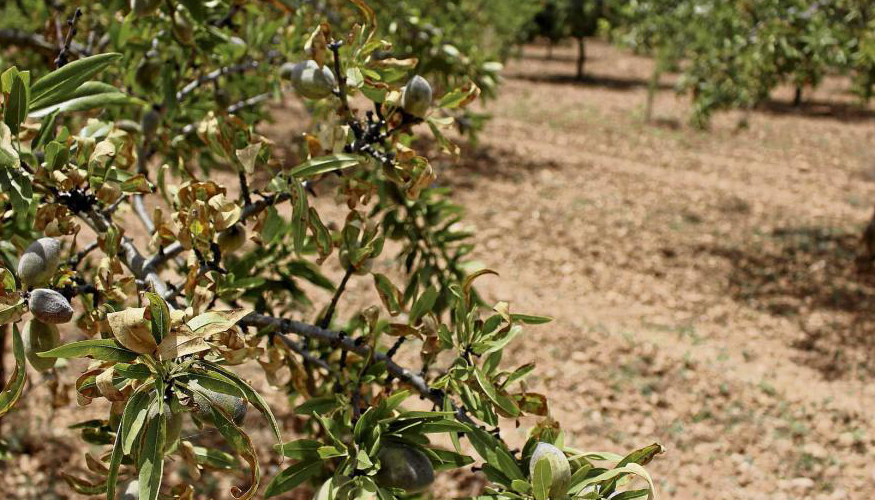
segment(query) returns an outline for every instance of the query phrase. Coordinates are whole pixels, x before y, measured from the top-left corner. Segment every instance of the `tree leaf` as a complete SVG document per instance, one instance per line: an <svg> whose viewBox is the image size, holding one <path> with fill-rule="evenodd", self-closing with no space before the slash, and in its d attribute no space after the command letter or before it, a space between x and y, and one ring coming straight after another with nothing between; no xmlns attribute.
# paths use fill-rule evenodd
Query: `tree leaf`
<svg viewBox="0 0 875 500"><path fill-rule="evenodd" d="M552 472L549 459L543 458L536 463L532 477L532 486L533 494L536 500L548 500L552 481Z"/></svg>
<svg viewBox="0 0 875 500"><path fill-rule="evenodd" d="M13 79L12 84L12 88L4 107L4 121L14 135L19 132L21 123L23 123L27 115L28 105L28 89L21 74L17 74Z"/></svg>
<svg viewBox="0 0 875 500"><path fill-rule="evenodd" d="M213 421L216 427L228 443L250 466L250 479L249 488L244 491L237 487L232 487L232 495L238 500L247 500L253 497L257 491L261 476L259 462L250 438L233 421L232 417L223 410L211 405ZM197 391L208 400L208 396L201 391Z"/></svg>
<svg viewBox="0 0 875 500"><path fill-rule="evenodd" d="M402 310L400 303L401 299L401 293L391 282L385 275L377 273L373 275L375 286L382 302L390 314L394 316L399 314Z"/></svg>
<svg viewBox="0 0 875 500"><path fill-rule="evenodd" d="M62 99L69 95L93 76L123 56L119 53L104 53L76 60L38 79L31 87L31 102L34 109L41 107L44 102L50 102L54 99Z"/></svg>
<svg viewBox="0 0 875 500"><path fill-rule="evenodd" d="M297 459L312 459L318 457L318 450L324 445L319 441L308 439L299 439L282 444L278 444L274 447L277 452L288 458Z"/></svg>
<svg viewBox="0 0 875 500"><path fill-rule="evenodd" d="M235 310L208 311L192 318L187 323L188 327L193 331L207 337L211 335L224 332L232 328L239 321L250 313L250 310L242 309L233 309Z"/></svg>
<svg viewBox="0 0 875 500"><path fill-rule="evenodd" d="M278 423L267 402L258 392L242 379L231 371L225 369L217 364L205 361L204 363L215 371L223 375L234 382L247 399L268 421L270 425L278 444L282 442L281 430Z"/></svg>
<svg viewBox="0 0 875 500"><path fill-rule="evenodd" d="M265 498L269 498L291 490L319 472L322 468L322 459L315 459L311 461L301 461L287 468L275 476L268 484L265 490Z"/></svg>
<svg viewBox="0 0 875 500"><path fill-rule="evenodd" d="M18 168L19 164L19 154L12 142L13 135L7 124L3 121L0 125L0 174L4 174L0 178L1 183L4 177L9 177L5 172L8 169ZM10 188L5 185L0 185L5 191Z"/></svg>
<svg viewBox="0 0 875 500"><path fill-rule="evenodd" d="M77 342L69 343L48 351L38 353L38 357L73 358L89 357L98 360L124 362L128 363L133 361L137 358L138 354L125 348L119 344L113 339L93 339Z"/></svg>
<svg viewBox="0 0 875 500"><path fill-rule="evenodd" d="M108 468L106 487L107 500L114 500L116 493L118 473L124 455L130 452L131 447L127 446L127 453L125 449L125 442L131 435L133 430L133 438L137 436L148 409L149 396L144 392L149 386L141 386L131 396L126 404L121 417L119 427L116 432L116 437ZM133 422L139 419L140 425L134 431ZM134 439L132 439L128 439L132 445Z"/></svg>
<svg viewBox="0 0 875 500"><path fill-rule="evenodd" d="M411 308L409 315L409 323L413 325L417 324L420 318L432 310L439 295L439 290L434 285L430 285L419 297Z"/></svg>
<svg viewBox="0 0 875 500"><path fill-rule="evenodd" d="M170 332L171 321L169 308L163 298L153 292L147 292L143 295L148 300L149 304L150 321L152 329L152 333L156 341L160 343Z"/></svg>
<svg viewBox="0 0 875 500"><path fill-rule="evenodd" d="M293 177L300 178L304 178L313 176L336 170L340 170L351 167L362 163L364 159L360 155L346 154L335 154L337 155L324 156L311 159L291 169L288 174Z"/></svg>
<svg viewBox="0 0 875 500"><path fill-rule="evenodd" d="M111 105L138 104L142 101L126 94L111 85L101 82L86 82L69 94L50 101L46 100L39 101L39 107L31 106L29 110L31 118L40 118L54 113L87 111Z"/></svg>
<svg viewBox="0 0 875 500"><path fill-rule="evenodd" d="M502 410L511 417L519 416L520 411L516 404L508 397L497 390L487 376L482 371L479 367L474 367L475 376L480 386L488 397Z"/></svg>
<svg viewBox="0 0 875 500"><path fill-rule="evenodd" d="M146 308L129 308L124 310L107 314L106 319L113 334L120 344L132 351L142 354L152 354L157 348L157 342L151 331L150 323L145 319Z"/></svg>
<svg viewBox="0 0 875 500"><path fill-rule="evenodd" d="M26 372L24 348L22 339L17 325L13 324L12 332L13 334L13 352L15 360L15 367L9 379L0 393L0 417L6 414L14 405L21 396L26 379Z"/></svg>
<svg viewBox="0 0 875 500"><path fill-rule="evenodd" d="M157 348L156 356L162 360L172 360L180 357L208 350L212 347L205 340L205 334L193 332L190 330L175 331L163 339Z"/></svg>
<svg viewBox="0 0 875 500"><path fill-rule="evenodd" d="M158 406L158 410L153 418L148 421L141 443L141 448L139 452L139 460L137 465L139 485L139 500L157 500L163 476L164 457L163 452L165 446L166 432L166 421L163 410L163 397L159 396L155 398L155 402Z"/></svg>

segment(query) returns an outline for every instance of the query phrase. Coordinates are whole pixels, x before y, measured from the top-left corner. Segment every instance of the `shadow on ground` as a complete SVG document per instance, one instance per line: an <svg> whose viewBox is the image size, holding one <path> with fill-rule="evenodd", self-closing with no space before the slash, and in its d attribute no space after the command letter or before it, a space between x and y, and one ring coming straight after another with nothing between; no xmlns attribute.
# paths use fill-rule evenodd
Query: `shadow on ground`
<svg viewBox="0 0 875 500"><path fill-rule="evenodd" d="M539 73L535 74L521 73L507 74L508 79L515 79L537 83L562 84L570 84L585 87L596 87L622 91L640 88L647 88L650 82L646 79L587 74L581 79L577 79L575 74L571 73ZM674 86L666 82L661 82L657 85L659 90L673 90Z"/></svg>
<svg viewBox="0 0 875 500"><path fill-rule="evenodd" d="M727 285L734 300L797 322L802 334L791 345L800 351L800 363L816 368L828 379L847 377L861 371L875 373L875 361L869 355L875 347L875 268L860 258L860 234L828 227L790 227L775 229L765 244L745 247L715 247L707 251L724 258L733 265ZM829 322L820 321L819 317L832 317ZM817 314L830 311L830 316Z"/></svg>
<svg viewBox="0 0 875 500"><path fill-rule="evenodd" d="M475 145L467 144L462 146L463 150L459 161L454 163L439 174L439 182L457 189L477 189L478 179L484 178L517 181L523 181L526 174L543 169L560 169L560 164L552 160L544 160L522 156L511 148L481 144Z"/></svg>
<svg viewBox="0 0 875 500"><path fill-rule="evenodd" d="M808 117L833 119L845 122L852 121L857 122L875 119L875 110L869 108L864 105L850 102L839 102L823 100L806 100L797 106L789 101L769 100L760 104L756 109L762 112L773 115L791 115Z"/></svg>

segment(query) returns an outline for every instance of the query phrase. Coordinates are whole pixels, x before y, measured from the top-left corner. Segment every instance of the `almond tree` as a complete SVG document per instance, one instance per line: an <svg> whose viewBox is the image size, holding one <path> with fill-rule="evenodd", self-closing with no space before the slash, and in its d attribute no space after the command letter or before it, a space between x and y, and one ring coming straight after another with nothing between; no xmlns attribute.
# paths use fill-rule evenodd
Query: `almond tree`
<svg viewBox="0 0 875 500"><path fill-rule="evenodd" d="M114 499L121 493L143 499L195 497L204 473L228 474L238 483L229 492L237 499L278 496L309 481L320 498L416 498L427 494L437 472L458 468L482 471L490 483L478 499L631 498L655 496L652 480L642 466L663 450L655 444L624 455L576 450L549 415L547 396L530 391L524 381L535 367L502 365L503 352L528 324L544 323L550 318L513 312L509 303L485 304L474 288L475 279L494 271L470 268L471 235L460 228L461 208L450 203L427 157L410 146L426 130L443 155L459 151L442 133L454 113L476 100L481 89L471 81L437 91L416 70L418 60L376 56L392 46L380 33L377 13L361 0L350 13L326 12L321 2L295 9L282 2L254 3L136 0L129 5L95 3L67 15L56 40L48 32L16 32L15 48L3 54L0 174L4 266L0 270L0 323L11 325L15 366L0 396L0 417L26 394L27 367L74 379L77 403L100 405L107 417L76 425L82 439L102 451L86 454L87 471L64 471L63 478L75 492ZM298 95L311 113L313 125L294 146L277 144L259 133L258 125L270 115L261 105L289 92ZM274 436L283 469L263 485L261 467L245 416L258 412ZM303 423L287 441L281 424L290 409L272 407L243 374L245 365L259 370L273 390L285 394ZM380 299L343 322L336 313L351 280L371 282ZM521 451L506 445L500 425L527 415L541 417ZM46 26L42 2L22 1L21 19ZM188 479L172 485L163 469L172 455ZM225 442L217 447L185 431L212 428ZM55 365L58 358L87 358L79 374ZM343 276L336 283L320 271L328 261L341 263ZM311 298L314 287L327 290L332 298L319 305ZM215 173L231 171L236 182L226 187ZM397 262L397 272L373 265L379 259ZM331 218L324 208L333 201L344 216ZM396 359L401 348L408 350L406 365ZM449 446L434 444L435 435L444 435ZM134 237L137 224L148 238Z"/></svg>

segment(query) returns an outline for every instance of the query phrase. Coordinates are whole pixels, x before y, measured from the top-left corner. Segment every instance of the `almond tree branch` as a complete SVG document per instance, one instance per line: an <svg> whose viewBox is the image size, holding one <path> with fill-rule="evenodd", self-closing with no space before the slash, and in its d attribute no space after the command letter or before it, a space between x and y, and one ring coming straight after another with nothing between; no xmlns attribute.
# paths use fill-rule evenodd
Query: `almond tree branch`
<svg viewBox="0 0 875 500"><path fill-rule="evenodd" d="M0 45L11 45L30 48L46 55L53 56L57 55L58 47L48 41L41 35L34 33L28 33L20 30L12 29L0 29ZM71 41L69 46L68 53L80 58L88 55L86 48L79 43Z"/></svg>
<svg viewBox="0 0 875 500"><path fill-rule="evenodd" d="M359 344L352 338L335 331L324 329L314 325L293 320L265 315L252 312L240 321L240 325L262 328L271 328L284 334L296 334L325 343L338 346L345 350L356 353L363 358L367 358L372 355L374 362L384 362L389 373L418 392L420 396L429 400L439 407L443 407L446 395L442 390L430 388L423 377L398 364L384 354L372 351L370 347L363 343ZM462 409L458 409L459 414L464 414ZM470 421L466 415L465 420Z"/></svg>

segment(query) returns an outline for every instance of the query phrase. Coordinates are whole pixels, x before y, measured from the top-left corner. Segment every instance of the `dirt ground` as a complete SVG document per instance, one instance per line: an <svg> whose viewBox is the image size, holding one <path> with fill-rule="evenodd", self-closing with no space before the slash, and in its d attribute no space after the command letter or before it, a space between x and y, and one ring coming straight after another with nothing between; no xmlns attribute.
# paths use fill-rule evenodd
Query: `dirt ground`
<svg viewBox="0 0 875 500"><path fill-rule="evenodd" d="M574 82L573 48L559 48L549 62L542 47L527 47L522 57L509 63L500 98L485 107L494 116L476 146L465 146L461 164L441 170L441 181L455 187L454 199L468 209L466 223L479 231L476 259L502 275L477 281L488 302L507 300L514 311L553 316L554 323L530 329L505 355L507 364L538 362L532 389L551 395L551 412L577 448L622 452L658 441L668 450L649 466L662 499L864 499L875 489L875 385L875 271L858 263L859 235L875 201L875 112L856 107L841 78L827 81L800 109L791 108L789 88L775 94L775 101L748 115L720 113L707 133L686 127L690 103L672 92L673 79L666 77L656 100L654 125L641 122L651 62L591 41L586 82ZM82 462L80 452L63 443L67 424L104 408L75 408L75 401L50 413L40 410L48 395L43 381L34 373L22 409L4 418L3 433L17 453L0 467L0 489L8 499L76 498L59 479L59 468ZM443 478L435 498L448 498L477 485ZM351 283L350 294L368 295L370 283ZM524 429L507 431L506 438L518 443L525 439ZM744 117L749 127L736 127Z"/></svg>

